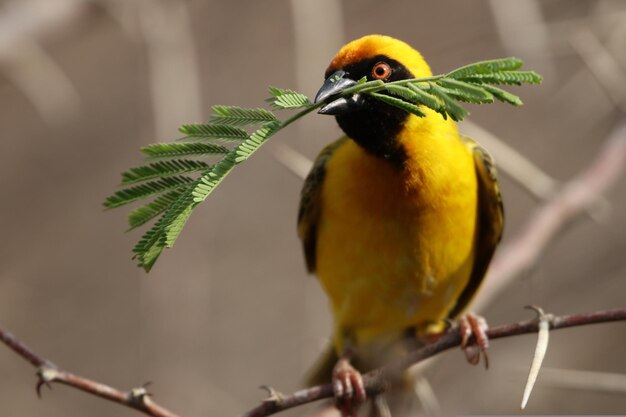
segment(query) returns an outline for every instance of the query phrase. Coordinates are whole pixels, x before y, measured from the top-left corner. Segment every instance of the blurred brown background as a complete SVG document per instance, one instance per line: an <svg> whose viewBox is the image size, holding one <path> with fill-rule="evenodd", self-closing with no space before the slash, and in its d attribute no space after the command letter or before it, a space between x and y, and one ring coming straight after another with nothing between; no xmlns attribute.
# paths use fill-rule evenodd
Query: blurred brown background
<svg viewBox="0 0 626 417"><path fill-rule="evenodd" d="M178 124L205 120L211 104L261 105L269 84L315 94L331 56L347 41L370 33L384 33L405 40L420 50L438 73L478 60L515 54L546 77L544 86L515 89L527 104L519 110L503 104L471 108L472 120L503 139L558 180L568 180L587 165L626 108L626 2L620 0L422 1L259 0L255 1L113 0L0 0L0 231L0 327L10 330L44 356L67 369L126 390L150 380L156 400L184 416L238 416L265 396L257 387L265 383L285 392L294 391L331 332L325 300L315 279L306 275L295 225L301 181L277 162L269 145L233 173L192 218L173 250L166 251L149 276L139 270L129 256L140 232L125 234L127 209L103 211L101 203L119 182L119 173L140 161L139 146L176 138ZM535 268L510 287L484 312L492 326L531 317L521 306L536 303L557 314L626 306L626 181L619 181L606 196L611 209L602 211L600 223L584 216L563 231ZM492 343L490 371L466 365L459 351L448 352L427 374L444 415L517 413L535 337L527 336ZM34 369L0 345L0 416L132 416L138 413L59 385L36 399ZM601 384L603 373L626 374L624 325L619 323L553 333L545 367L595 372L584 380ZM541 376L526 413L622 414L626 408L626 384L613 386L615 393L591 387L577 391L547 372ZM271 140L291 147L311 158L340 132L331 118L312 115ZM538 201L506 177L502 178L507 214L506 239L514 237ZM605 60L606 75L589 70L596 53Z"/></svg>

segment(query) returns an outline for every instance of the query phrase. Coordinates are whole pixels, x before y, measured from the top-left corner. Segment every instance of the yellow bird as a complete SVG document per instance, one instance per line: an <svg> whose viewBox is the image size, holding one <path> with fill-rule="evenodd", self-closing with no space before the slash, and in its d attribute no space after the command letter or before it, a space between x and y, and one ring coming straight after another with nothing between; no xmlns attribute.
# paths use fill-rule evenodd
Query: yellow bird
<svg viewBox="0 0 626 417"><path fill-rule="evenodd" d="M360 79L391 81L431 76L431 70L418 51L405 43L387 36L369 35L346 44L333 59L325 74L326 79L315 101L336 99L321 108L320 113L334 115L345 136L327 146L317 158L302 191L297 230L303 244L308 270L317 275L329 299L334 322L333 346L321 360L310 382L317 383L332 380L343 414L352 414L365 397L359 372L373 369L400 355L424 337L443 330L446 319L458 317L478 289L501 236L503 224L503 210L493 162L488 153L475 142L460 135L454 122L427 108L421 109L427 116L419 117L362 94L340 97L340 93ZM469 325L476 332L480 326L473 315Z"/></svg>

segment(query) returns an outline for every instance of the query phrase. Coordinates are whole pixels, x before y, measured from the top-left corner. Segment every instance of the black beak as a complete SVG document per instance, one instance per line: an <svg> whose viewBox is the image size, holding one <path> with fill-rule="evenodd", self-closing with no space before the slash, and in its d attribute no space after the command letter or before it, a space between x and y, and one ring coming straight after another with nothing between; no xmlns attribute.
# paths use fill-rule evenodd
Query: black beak
<svg viewBox="0 0 626 417"><path fill-rule="evenodd" d="M331 97L340 95L343 91L357 83L356 81L346 77L346 72L339 70L326 79L315 97L315 103L322 101L326 101ZM347 96L339 97L331 101L320 109L317 113L329 115L335 115L352 111L360 108L364 98L358 94Z"/></svg>

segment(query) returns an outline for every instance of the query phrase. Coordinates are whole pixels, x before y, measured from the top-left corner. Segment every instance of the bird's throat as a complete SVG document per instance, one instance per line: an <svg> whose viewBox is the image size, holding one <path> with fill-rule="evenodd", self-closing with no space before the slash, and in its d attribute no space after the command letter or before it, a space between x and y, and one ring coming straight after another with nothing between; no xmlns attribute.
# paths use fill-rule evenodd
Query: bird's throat
<svg viewBox="0 0 626 417"><path fill-rule="evenodd" d="M337 115L336 119L339 125L344 132L367 151L388 161L393 165L402 168L406 160L406 154L397 137L409 115L404 111L395 107L370 99L362 109L348 113Z"/></svg>

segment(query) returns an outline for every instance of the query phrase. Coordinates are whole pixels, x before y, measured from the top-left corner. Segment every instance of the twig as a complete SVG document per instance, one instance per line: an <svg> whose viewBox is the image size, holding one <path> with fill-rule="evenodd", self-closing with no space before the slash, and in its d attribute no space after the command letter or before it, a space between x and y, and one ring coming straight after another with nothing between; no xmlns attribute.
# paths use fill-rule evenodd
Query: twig
<svg viewBox="0 0 626 417"><path fill-rule="evenodd" d="M71 373L62 369L36 353L10 333L0 328L0 340L15 352L38 369L37 373L39 380L36 387L38 395L43 384L51 387L51 383L59 383L70 386L79 390L137 410L154 417L178 417L178 415L164 408L151 400L150 395L147 391L145 386L125 392L101 383Z"/></svg>
<svg viewBox="0 0 626 417"><path fill-rule="evenodd" d="M499 171L508 176L514 181L530 192L533 196L540 200L545 200L552 196L557 188L557 181L542 170L536 165L502 140L484 128L469 120L464 120L460 127L462 131L479 142L494 156Z"/></svg>
<svg viewBox="0 0 626 417"><path fill-rule="evenodd" d="M515 56L522 56L526 61L533 60L532 66L545 76L547 81L553 80L554 71L554 60L540 60L539 57L551 57L550 47L552 42L552 32L542 13L540 2L536 0L520 2L503 2L496 0L491 0L489 4L494 20L496 31L501 43L507 52ZM532 30L528 30L528 26L532 26ZM523 32L524 36L520 36Z"/></svg>
<svg viewBox="0 0 626 417"><path fill-rule="evenodd" d="M25 95L39 115L46 123L57 125L67 121L79 113L81 102L80 94L68 75L63 69L42 46L40 41L63 34L67 37L69 28L76 27L78 23L91 9L90 4L83 0L62 0L54 2L23 1L4 4L0 16L0 71Z"/></svg>
<svg viewBox="0 0 626 417"><path fill-rule="evenodd" d="M412 352L400 360L368 373L364 375L364 381L368 395L372 397L385 391L390 376L394 375L410 366L441 352L460 345L461 337L457 331L447 333L434 343ZM326 384L298 391L290 395L282 397L279 401L266 401L245 413L242 417L264 417L298 406L334 396L331 384ZM552 329L556 329L615 321L626 321L626 308L619 309L554 317L549 324ZM534 319L517 323L491 328L486 332L490 340L518 335L537 332L539 327L539 322Z"/></svg>
<svg viewBox="0 0 626 417"><path fill-rule="evenodd" d="M201 85L198 63L198 56L192 31L190 6L185 0L144 0L137 2L128 2L138 15L139 28L146 46L146 53L149 65L148 72L156 138L163 142L183 120L201 120L202 116L200 91Z"/></svg>
<svg viewBox="0 0 626 417"><path fill-rule="evenodd" d="M290 146L280 143L272 144L271 150L275 159L291 173L301 180L305 179L311 169L313 162L301 153Z"/></svg>
<svg viewBox="0 0 626 417"><path fill-rule="evenodd" d="M621 112L626 113L626 94L622 87L625 74L620 65L612 54L598 39L589 29L582 30L569 41L573 48L578 53L597 81L602 89L613 103Z"/></svg>
<svg viewBox="0 0 626 417"><path fill-rule="evenodd" d="M441 406L436 394L432 386L428 380L424 375L415 375L414 391L424 412L427 417L434 417L443 415Z"/></svg>
<svg viewBox="0 0 626 417"><path fill-rule="evenodd" d="M611 132L603 147L588 167L581 173L565 184L557 194L537 209L517 237L501 246L492 262L487 280L488 284L480 291L471 307L474 311L481 311L507 287L518 274L535 264L547 245L563 226L590 208L623 172L626 160L626 118L622 118Z"/></svg>

